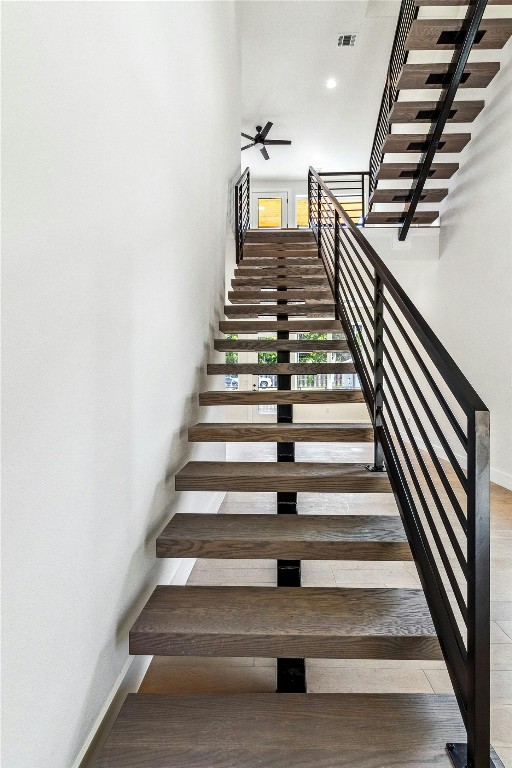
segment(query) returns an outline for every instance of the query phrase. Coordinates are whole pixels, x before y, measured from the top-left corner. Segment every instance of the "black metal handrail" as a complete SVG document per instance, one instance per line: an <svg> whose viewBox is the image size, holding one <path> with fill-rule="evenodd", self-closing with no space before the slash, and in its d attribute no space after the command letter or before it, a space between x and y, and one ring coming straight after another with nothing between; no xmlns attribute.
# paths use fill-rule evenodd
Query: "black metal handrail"
<svg viewBox="0 0 512 768"><path fill-rule="evenodd" d="M235 228L236 250L236 264L239 264L243 257L243 250L246 234L250 226L250 174L248 166L242 174L236 183L234 189Z"/></svg>
<svg viewBox="0 0 512 768"><path fill-rule="evenodd" d="M490 610L489 584L489 411L395 278L314 169L309 169L309 219L326 272L373 422L375 438L374 471L387 469L468 735L467 764L470 768L490 768L489 618Z"/></svg>
<svg viewBox="0 0 512 768"><path fill-rule="evenodd" d="M418 11L414 0L402 0L399 16L396 29L382 98L370 158L370 176L369 193L370 199L377 185L377 177L383 158L383 147L389 132L389 117L398 94L398 83L403 67L407 60L408 53L405 49L405 41Z"/></svg>

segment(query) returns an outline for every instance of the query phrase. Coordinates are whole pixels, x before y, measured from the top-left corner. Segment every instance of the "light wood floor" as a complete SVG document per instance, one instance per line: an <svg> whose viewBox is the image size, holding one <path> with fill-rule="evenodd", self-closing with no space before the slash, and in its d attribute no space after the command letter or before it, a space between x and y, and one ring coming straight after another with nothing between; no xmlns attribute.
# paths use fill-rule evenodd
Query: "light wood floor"
<svg viewBox="0 0 512 768"><path fill-rule="evenodd" d="M491 568L491 629L492 743L505 765L512 768L512 493L494 484L491 491ZM313 660L307 662L308 691L312 692L417 693L437 693L452 692L444 662L435 661ZM140 692L181 693L270 692L275 691L275 660L256 658L195 658L155 657L140 688ZM413 562L302 561L303 586L356 587L419 587L420 583ZM270 586L276 584L276 564L270 560L197 560L189 579L189 584ZM299 493L298 506L300 514L398 514L392 494L317 494ZM296 444L297 461L340 461L371 462L373 446L365 444ZM227 494L219 512L275 514L276 495L272 493L244 494L231 492ZM228 451L229 460L275 461L275 444L229 444Z"/></svg>

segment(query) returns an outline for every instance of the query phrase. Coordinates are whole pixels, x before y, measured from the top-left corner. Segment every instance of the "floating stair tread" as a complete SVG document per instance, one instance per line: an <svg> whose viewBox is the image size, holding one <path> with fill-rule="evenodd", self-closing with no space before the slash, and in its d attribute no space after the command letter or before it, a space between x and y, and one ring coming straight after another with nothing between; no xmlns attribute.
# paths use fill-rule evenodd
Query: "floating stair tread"
<svg viewBox="0 0 512 768"><path fill-rule="evenodd" d="M397 86L399 90L408 89L438 88L446 87L449 83L449 73L453 71L453 67L448 63L428 63L424 64L404 64ZM483 88L487 87L499 70L500 66L499 62L477 62L466 64L459 88ZM443 80L439 81L441 76Z"/></svg>
<svg viewBox="0 0 512 768"><path fill-rule="evenodd" d="M364 397L361 390L332 390L310 391L297 390L285 391L248 391L235 390L231 391L207 391L199 394L199 404L202 406L247 404L251 405L262 404L315 404L338 403L365 403Z"/></svg>
<svg viewBox="0 0 512 768"><path fill-rule="evenodd" d="M334 332L338 333L343 332L342 326L340 320L312 320L308 319L298 320L276 320L272 321L261 318L260 319L249 321L219 321L219 331L224 333L251 334L268 331L275 332L279 331L298 332Z"/></svg>
<svg viewBox="0 0 512 768"><path fill-rule="evenodd" d="M406 204L412 197L413 189L376 189L371 199L370 204L372 205L380 203L399 203ZM448 195L448 189L432 189L424 188L421 194L420 202L425 203L439 203Z"/></svg>
<svg viewBox="0 0 512 768"><path fill-rule="evenodd" d="M199 461L187 463L175 476L175 490L207 490L260 491L276 492L280 491L337 492L365 493L372 492L391 492L391 486L387 474L370 472L364 464L345 463L295 462L226 462Z"/></svg>
<svg viewBox="0 0 512 768"><path fill-rule="evenodd" d="M353 515L316 515L206 514L185 514L177 513L156 540L157 557L192 557L238 559L314 559L387 560L412 560L411 551L399 516Z"/></svg>
<svg viewBox="0 0 512 768"><path fill-rule="evenodd" d="M273 364L267 363L231 363L207 364L207 375L231 374L235 373L242 374L265 375L302 375L325 374L346 374L356 372L353 362L339 363L277 363Z"/></svg>
<svg viewBox="0 0 512 768"><path fill-rule="evenodd" d="M279 291L252 289L254 290L239 289L228 292L228 301L233 302L242 303L246 302L248 303L256 301L308 301L312 300L319 301L323 300L332 302L333 296L330 289L319 289L312 288L308 289Z"/></svg>
<svg viewBox="0 0 512 768"><path fill-rule="evenodd" d="M374 442L373 428L363 424L272 423L201 423L188 428L188 442L341 442Z"/></svg>
<svg viewBox="0 0 512 768"><path fill-rule="evenodd" d="M265 242L261 243L244 242L244 259L246 254L253 256L266 256L275 254L286 257L292 252L305 256L317 253L317 245L314 239L312 241L302 242L292 241L285 244Z"/></svg>
<svg viewBox="0 0 512 768"><path fill-rule="evenodd" d="M244 256L243 260L240 263L239 267L258 267L256 266L269 267L274 266L285 270L288 265L299 266L316 266L321 265L317 254L315 253L314 257L301 257L291 256L286 259L274 256L265 258L261 257Z"/></svg>
<svg viewBox="0 0 512 768"><path fill-rule="evenodd" d="M195 586L157 586L130 631L130 653L138 655L247 656L300 658L343 658L442 659L439 644L423 591L419 589L380 589L264 587Z"/></svg>
<svg viewBox="0 0 512 768"><path fill-rule="evenodd" d="M466 742L466 734L454 695L442 694L257 694L200 695L128 694L94 768L268 768L423 768L452 768L445 747L448 742Z"/></svg>
<svg viewBox="0 0 512 768"><path fill-rule="evenodd" d="M393 106L389 119L391 123L431 123L436 121L440 110L440 105L438 101L396 101ZM448 118L447 123L460 123L472 122L484 108L484 101L478 100L473 101L454 101Z"/></svg>
<svg viewBox="0 0 512 768"><path fill-rule="evenodd" d="M378 224L399 225L406 219L406 212L377 212L371 211L366 218L366 224ZM416 211L413 218L412 223L417 224L429 225L436 221L439 217L439 211Z"/></svg>
<svg viewBox="0 0 512 768"><path fill-rule="evenodd" d="M298 243L303 243L307 246L312 246L316 243L312 232L308 230L280 230L273 232L258 230L249 230L246 235L245 244L272 244L289 245L294 246Z"/></svg>
<svg viewBox="0 0 512 768"><path fill-rule="evenodd" d="M312 301L302 304L288 304L284 306L275 304L237 305L225 305L224 310L225 316L229 318L250 318L262 316L275 316L279 315L298 316L325 317L334 314L334 304L326 302L322 303Z"/></svg>
<svg viewBox="0 0 512 768"><path fill-rule="evenodd" d="M214 339L214 349L218 351L291 351L300 352L315 351L348 350L348 344L346 340L316 340L258 339L243 340L221 339Z"/></svg>
<svg viewBox="0 0 512 768"><path fill-rule="evenodd" d="M414 19L405 43L405 50L453 50L461 47L464 37L463 26L463 19ZM481 22L473 47L474 50L493 49L502 49L512 34L512 18L484 18ZM447 40L443 42L443 36L461 32L456 41Z"/></svg>
<svg viewBox="0 0 512 768"><path fill-rule="evenodd" d="M408 152L421 153L426 150L430 137L427 133L405 134L394 133L388 135L383 147L383 153L404 153ZM436 153L457 153L461 152L471 139L471 133L454 133L452 134L442 134Z"/></svg>
<svg viewBox="0 0 512 768"><path fill-rule="evenodd" d="M382 163L377 176L377 181L387 179L407 178L411 179L419 177L421 167L420 163L403 163ZM459 167L459 163L432 163L427 178L431 179L444 178L451 178Z"/></svg>
<svg viewBox="0 0 512 768"><path fill-rule="evenodd" d="M269 288L275 288L280 287L290 289L304 288L306 286L328 286L326 275L318 273L318 275L292 276L267 276L263 277L255 276L236 278L231 279L231 285L235 288L242 286L246 287Z"/></svg>

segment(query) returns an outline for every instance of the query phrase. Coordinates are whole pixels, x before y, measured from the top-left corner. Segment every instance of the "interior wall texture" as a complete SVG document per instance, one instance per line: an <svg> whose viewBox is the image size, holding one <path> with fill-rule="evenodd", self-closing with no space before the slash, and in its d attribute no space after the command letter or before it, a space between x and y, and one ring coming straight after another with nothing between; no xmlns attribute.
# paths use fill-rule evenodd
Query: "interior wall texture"
<svg viewBox="0 0 512 768"><path fill-rule="evenodd" d="M155 538L174 511L212 510L219 501L213 493L175 494L173 473L190 458L224 458L224 446L188 446L185 427L197 419L197 392L206 386L205 369L216 320L223 305L229 182L240 173L240 61L238 28L234 2L94 3L23 2L3 4L4 344L4 761L11 768L70 768L128 661L127 630L156 583L169 583L181 563L155 561Z"/></svg>

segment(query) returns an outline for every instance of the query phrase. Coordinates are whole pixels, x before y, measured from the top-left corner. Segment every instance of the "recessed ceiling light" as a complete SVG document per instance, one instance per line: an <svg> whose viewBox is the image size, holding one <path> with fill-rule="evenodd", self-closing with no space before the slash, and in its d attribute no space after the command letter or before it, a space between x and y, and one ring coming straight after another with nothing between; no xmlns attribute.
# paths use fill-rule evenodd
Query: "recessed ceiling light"
<svg viewBox="0 0 512 768"><path fill-rule="evenodd" d="M328 78L326 82L326 86L328 89L332 89L336 87L337 85L335 78L330 77L332 78Z"/></svg>

